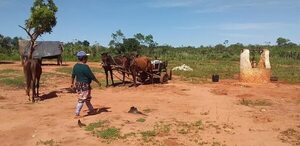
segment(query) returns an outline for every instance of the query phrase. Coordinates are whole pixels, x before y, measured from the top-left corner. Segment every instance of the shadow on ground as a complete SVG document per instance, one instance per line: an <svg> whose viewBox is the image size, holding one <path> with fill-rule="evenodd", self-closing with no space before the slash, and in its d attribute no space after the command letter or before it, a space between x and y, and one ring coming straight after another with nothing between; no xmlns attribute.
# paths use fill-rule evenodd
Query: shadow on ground
<svg viewBox="0 0 300 146"><path fill-rule="evenodd" d="M14 62L8 61L0 61L0 64L14 64Z"/></svg>
<svg viewBox="0 0 300 146"><path fill-rule="evenodd" d="M103 107L101 108L97 108L93 109L96 111L93 113L89 113L83 116L84 117L91 116L103 113L104 112L111 112L109 109L112 107Z"/></svg>

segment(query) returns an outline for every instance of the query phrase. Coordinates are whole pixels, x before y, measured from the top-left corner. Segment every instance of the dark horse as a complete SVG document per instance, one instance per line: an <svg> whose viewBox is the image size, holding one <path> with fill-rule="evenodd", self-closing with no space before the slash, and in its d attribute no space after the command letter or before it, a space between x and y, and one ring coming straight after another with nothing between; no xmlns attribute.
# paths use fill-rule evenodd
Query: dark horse
<svg viewBox="0 0 300 146"><path fill-rule="evenodd" d="M28 59L30 60L25 60L25 62L23 66L23 69L25 77L27 87L26 89L26 93L28 96L30 102L30 89L32 89L32 93L31 100L33 102L35 102L35 97L39 97L39 83L42 72L41 61L40 59Z"/></svg>
<svg viewBox="0 0 300 146"><path fill-rule="evenodd" d="M102 66L105 72L106 78L106 87L110 86L109 85L108 80L108 72L110 73L112 84L114 87L113 75L113 71L112 73L113 67L111 66L113 66L118 70L122 72L123 77L123 81L122 82L124 86L125 82L125 72L130 72L128 71L129 67L129 59L125 56L118 56L112 57L107 53L103 53L101 54Z"/></svg>

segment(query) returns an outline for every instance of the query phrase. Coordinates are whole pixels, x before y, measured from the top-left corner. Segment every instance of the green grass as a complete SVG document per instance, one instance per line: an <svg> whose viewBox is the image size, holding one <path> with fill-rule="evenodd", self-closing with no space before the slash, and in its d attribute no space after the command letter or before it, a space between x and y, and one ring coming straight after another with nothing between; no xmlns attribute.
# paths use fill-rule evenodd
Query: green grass
<svg viewBox="0 0 300 146"><path fill-rule="evenodd" d="M21 88L24 87L24 77L16 77L12 78L8 77L10 78L1 78L0 80L0 84L3 85L11 87Z"/></svg>
<svg viewBox="0 0 300 146"><path fill-rule="evenodd" d="M3 69L5 70L0 70L0 84L6 86L20 88L24 87L24 81L25 81L23 73L21 70L7 69Z"/></svg>
<svg viewBox="0 0 300 146"><path fill-rule="evenodd" d="M72 67L59 67L61 68L57 68L56 71L61 73L70 74L72 73Z"/></svg>
<svg viewBox="0 0 300 146"><path fill-rule="evenodd" d="M153 111L155 110L153 109L145 108L147 109L143 109L143 112L148 113L152 112Z"/></svg>
<svg viewBox="0 0 300 146"><path fill-rule="evenodd" d="M145 122L147 120L143 118L140 118L135 121L140 122Z"/></svg>
<svg viewBox="0 0 300 146"><path fill-rule="evenodd" d="M91 70L94 74L99 73L104 73L104 72L101 66L99 64L99 67L90 67Z"/></svg>
<svg viewBox="0 0 300 146"><path fill-rule="evenodd" d="M240 100L240 104L242 105L249 106L270 106L273 104L267 100L251 100L242 98L244 99Z"/></svg>
<svg viewBox="0 0 300 146"><path fill-rule="evenodd" d="M120 130L116 128L112 127L108 128L98 131L97 129L95 132L96 136L107 140L114 140L119 138L120 136Z"/></svg>
<svg viewBox="0 0 300 146"><path fill-rule="evenodd" d="M154 126L154 130L155 130L157 134L168 134L169 133L171 129L171 125L169 124L164 124L163 122L161 123L156 123Z"/></svg>
<svg viewBox="0 0 300 146"><path fill-rule="evenodd" d="M147 130L149 131L143 131L139 133L142 135L142 139L146 142L148 142L154 137L157 135L156 131L152 130Z"/></svg>
<svg viewBox="0 0 300 146"><path fill-rule="evenodd" d="M193 126L194 126L199 129L202 129L203 131L204 127L202 120L200 120L196 121L194 124L193 122Z"/></svg>
<svg viewBox="0 0 300 146"><path fill-rule="evenodd" d="M277 58L279 59L275 60L277 59L274 59L271 60L272 74L273 76L277 76L279 81L284 81L290 83L299 83L300 81L300 60L284 59ZM272 61L272 60L273 60L273 64Z"/></svg>
<svg viewBox="0 0 300 146"><path fill-rule="evenodd" d="M220 146L222 145L218 142L213 142L211 146Z"/></svg>
<svg viewBox="0 0 300 146"><path fill-rule="evenodd" d="M56 142L52 139L50 140L44 140L46 141L39 140L36 144L36 145L40 145L51 146L59 146L58 142Z"/></svg>
<svg viewBox="0 0 300 146"><path fill-rule="evenodd" d="M0 74L20 74L21 72L22 71L11 69L3 69L5 70L0 70Z"/></svg>
<svg viewBox="0 0 300 146"><path fill-rule="evenodd" d="M206 47L202 48L155 48L153 53L150 54L146 51L141 53L153 59L156 55L162 60L167 60L169 64L168 68L171 69L176 66L181 66L179 65L185 64L189 66L195 70L190 72L178 71L173 71L174 75L180 76L182 80L191 82L192 83L197 83L210 82L212 74L219 74L220 80L225 79L232 79L234 75L239 73L239 57L240 49L238 48L215 49L210 47ZM284 52L286 53L290 51L299 52L299 47L294 48L271 46L270 49L270 61L272 69L272 75L277 76L280 81L291 83L300 83L300 60L289 58L280 57L280 53ZM76 57L70 53L75 51L82 50L82 49L87 51L91 48L83 48L79 47L74 50L74 48L65 48L64 56L64 60L71 61L76 61ZM11 55L0 54L0 60L19 60L19 55L16 53ZM108 52L109 50L103 49L96 53L96 56L90 56L88 61L95 62L99 62L100 60L99 56L101 52ZM70 74L72 69L71 67L62 67L56 71L63 73ZM94 73L104 73L99 63L99 67L90 67ZM257 62L259 58L259 54L256 55Z"/></svg>
<svg viewBox="0 0 300 146"><path fill-rule="evenodd" d="M99 121L97 122L88 124L85 128L86 131L93 131L97 128L106 126L108 122L106 121Z"/></svg>
<svg viewBox="0 0 300 146"><path fill-rule="evenodd" d="M181 66L179 65L185 64L193 68L193 71L173 71L174 74L183 77L183 80L189 81L197 83L198 82L204 82L212 78L210 77L214 74L218 74L220 77L220 79L231 79L235 76L233 75L239 73L239 66L238 62L232 61L211 61L207 60L203 61L191 60L183 60L179 62L179 61L174 60L169 66L170 69L176 66Z"/></svg>
<svg viewBox="0 0 300 146"><path fill-rule="evenodd" d="M5 54L1 54L0 52L0 61L20 61L20 55L17 53L11 54L9 55Z"/></svg>

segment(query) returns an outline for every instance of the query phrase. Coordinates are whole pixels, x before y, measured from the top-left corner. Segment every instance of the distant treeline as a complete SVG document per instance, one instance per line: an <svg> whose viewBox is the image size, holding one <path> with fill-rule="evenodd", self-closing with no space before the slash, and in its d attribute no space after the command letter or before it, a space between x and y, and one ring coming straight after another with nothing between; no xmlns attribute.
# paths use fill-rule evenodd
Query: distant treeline
<svg viewBox="0 0 300 146"><path fill-rule="evenodd" d="M120 30L119 30L112 34L112 39L110 42L108 47L102 46L97 43L92 45L86 40L81 41L71 42L64 43L64 51L63 56L64 60L76 60L76 57L74 55L77 51L83 50L91 54L90 60L99 61L101 53L107 52L113 55L124 54L136 54L145 55L151 57L157 57L166 60L184 60L188 59L195 60L205 60L209 59L220 60L225 59L234 61L235 60L239 60L239 56L241 49L246 48L250 49L252 53L252 57L258 57L258 53L260 49L265 48L269 48L271 52L271 56L283 58L288 58L298 60L300 60L300 46L294 43L287 39L279 37L276 41L278 45L244 45L240 43L233 44L229 45L228 40L215 46L201 46L197 47L189 46L175 47L168 45L160 45L154 41L152 35L144 35L140 33L135 34L133 38L126 38ZM0 34L0 60L10 59L13 60L18 59L18 40L23 38L17 37L13 38L6 36Z"/></svg>

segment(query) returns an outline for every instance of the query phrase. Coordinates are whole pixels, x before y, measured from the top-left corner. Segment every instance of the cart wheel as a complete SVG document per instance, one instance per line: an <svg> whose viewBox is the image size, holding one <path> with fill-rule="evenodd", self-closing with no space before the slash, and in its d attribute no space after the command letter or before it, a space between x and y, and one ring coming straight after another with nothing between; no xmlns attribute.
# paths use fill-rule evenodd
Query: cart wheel
<svg viewBox="0 0 300 146"><path fill-rule="evenodd" d="M145 82L148 77L147 73L144 72L140 73L140 76L139 74L141 82L144 83L145 83Z"/></svg>
<svg viewBox="0 0 300 146"><path fill-rule="evenodd" d="M169 77L168 78L168 74L166 72L162 72L160 76L160 83L162 83L162 84L167 82Z"/></svg>
<svg viewBox="0 0 300 146"><path fill-rule="evenodd" d="M172 70L167 70L168 78L170 80L172 80Z"/></svg>

